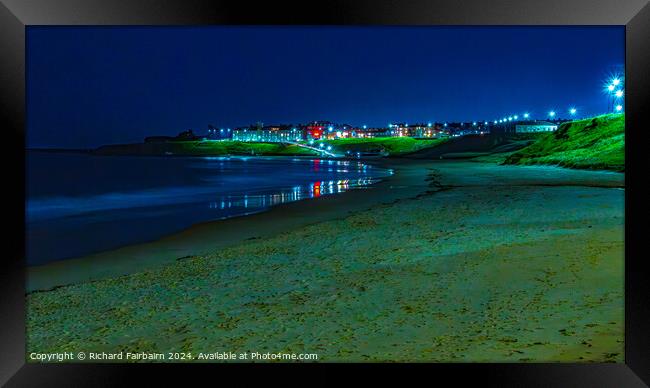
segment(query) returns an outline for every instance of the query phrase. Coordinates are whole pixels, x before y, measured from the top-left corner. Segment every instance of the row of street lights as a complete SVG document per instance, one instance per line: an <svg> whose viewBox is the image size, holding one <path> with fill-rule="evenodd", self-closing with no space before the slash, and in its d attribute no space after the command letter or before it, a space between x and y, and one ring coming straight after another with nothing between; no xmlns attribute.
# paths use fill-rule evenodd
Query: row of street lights
<svg viewBox="0 0 650 388"><path fill-rule="evenodd" d="M620 76L613 76L606 84L606 90L610 98L608 105L608 112L613 110L618 113L622 112L623 108L622 100L624 97L624 77ZM505 123L518 120L518 115L513 115L496 120L492 123L497 124ZM575 117L578 111L575 107L571 107L568 111L571 117ZM556 113L553 109L548 112L548 117L552 119L556 117ZM527 112L523 114L523 119L528 119L531 115Z"/></svg>
<svg viewBox="0 0 650 388"><path fill-rule="evenodd" d="M622 100L624 97L624 77L618 76L614 76L607 82L605 88L608 95L608 111L613 110L620 113L623 109Z"/></svg>
<svg viewBox="0 0 650 388"><path fill-rule="evenodd" d="M506 123L509 122L516 121L519 119L519 115L513 115L511 116L506 117L494 121L494 124ZM571 117L575 117L577 113L577 109L574 107L570 107L568 111ZM556 114L555 110L550 110L548 113L548 117L552 119L555 118ZM530 113L526 112L522 114L524 120L525 119L529 119L530 117Z"/></svg>

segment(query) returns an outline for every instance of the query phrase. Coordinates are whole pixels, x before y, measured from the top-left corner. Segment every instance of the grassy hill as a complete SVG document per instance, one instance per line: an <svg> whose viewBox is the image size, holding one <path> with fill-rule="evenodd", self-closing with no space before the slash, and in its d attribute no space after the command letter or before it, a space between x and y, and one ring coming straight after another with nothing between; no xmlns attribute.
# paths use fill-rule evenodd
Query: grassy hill
<svg viewBox="0 0 650 388"><path fill-rule="evenodd" d="M177 142L175 153L189 155L289 155L294 155L298 156L305 155L317 155L317 153L311 150L294 145L277 143L264 143L233 141L205 141L201 142Z"/></svg>
<svg viewBox="0 0 650 388"><path fill-rule="evenodd" d="M303 147L289 144L233 141L170 141L164 142L112 145L103 146L94 151L95 154L106 155L162 155L195 156L248 155L273 156L311 156L320 155L319 153ZM400 138L384 137L386 138L362 139L342 139L317 141L315 145L322 143L332 146L334 152L344 154L348 151L355 152L362 152L378 150L384 150L390 155L402 155L438 145L445 141L441 139L422 140L404 137Z"/></svg>
<svg viewBox="0 0 650 388"><path fill-rule="evenodd" d="M308 149L292 145L288 145L277 143L258 143L234 141L173 141L175 142L146 143L115 145L109 145L98 148L94 153L104 155L167 155L190 156L210 156L233 155L243 155L284 156L313 156L318 154Z"/></svg>
<svg viewBox="0 0 650 388"><path fill-rule="evenodd" d="M380 137L376 138L353 138L330 140L324 140L323 142L333 147L335 151L345 154L347 151L356 152L364 152L382 150L386 152L391 156L403 155L439 145L445 142L447 139L416 139L408 137Z"/></svg>
<svg viewBox="0 0 650 388"><path fill-rule="evenodd" d="M625 114L607 114L591 118L564 123L554 132L548 133L529 146L518 151L507 157L503 164L519 164L523 165L540 164L558 165L563 167L591 169L603 169L619 171L624 171L625 165Z"/></svg>

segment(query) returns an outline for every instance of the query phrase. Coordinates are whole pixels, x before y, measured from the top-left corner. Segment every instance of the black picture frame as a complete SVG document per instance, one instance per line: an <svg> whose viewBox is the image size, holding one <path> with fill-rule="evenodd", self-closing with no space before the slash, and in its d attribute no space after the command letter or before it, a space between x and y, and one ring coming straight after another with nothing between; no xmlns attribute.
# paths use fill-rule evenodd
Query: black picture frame
<svg viewBox="0 0 650 388"><path fill-rule="evenodd" d="M192 368L192 373L210 368L210 373L237 373L241 382L275 372L293 372L296 367L310 372L321 382L335 378L321 369L332 369L332 365L259 365L260 373L241 373L252 366L228 365L144 365L140 366L88 364L43 365L25 363L24 163L25 129L25 32L27 26L44 25L202 25L225 24L308 25L620 25L626 25L626 148L625 241L626 245L625 282L625 364L420 364L416 366L396 365L369 365L364 375L379 374L402 381L408 367L424 372L436 382L450 376L456 383L478 379L487 385L512 386L587 386L624 387L650 385L650 310L648 282L650 271L643 266L645 259L640 246L646 230L632 225L643 225L643 202L647 197L644 187L643 128L642 114L650 91L650 7L647 0L591 0L511 1L351 0L289 2L277 1L255 2L243 0L129 0L0 0L0 103L5 142L5 171L11 177L6 187L5 224L11 235L7 242L8 252L2 259L0 306L0 384L11 386L97 386L122 384L135 374L143 373L165 379L168 383L177 377L187 382L187 377L179 374L177 368ZM351 369L351 364L339 365L339 369Z"/></svg>

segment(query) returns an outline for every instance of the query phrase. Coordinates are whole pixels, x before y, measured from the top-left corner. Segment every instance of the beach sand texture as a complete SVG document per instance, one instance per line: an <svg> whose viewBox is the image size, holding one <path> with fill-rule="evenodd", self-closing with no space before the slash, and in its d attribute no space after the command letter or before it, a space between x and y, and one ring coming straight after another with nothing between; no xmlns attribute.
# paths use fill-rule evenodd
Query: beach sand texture
<svg viewBox="0 0 650 388"><path fill-rule="evenodd" d="M471 162L419 162L407 189L387 202L370 202L370 209L349 211L244 240L149 268L122 275L68 285L27 295L27 352L85 351L112 352L265 352L318 353L319 361L552 362L623 362L624 298L624 174L543 167L500 166ZM377 190L396 190L395 181L387 181ZM285 209L298 209L307 202L286 205Z"/></svg>

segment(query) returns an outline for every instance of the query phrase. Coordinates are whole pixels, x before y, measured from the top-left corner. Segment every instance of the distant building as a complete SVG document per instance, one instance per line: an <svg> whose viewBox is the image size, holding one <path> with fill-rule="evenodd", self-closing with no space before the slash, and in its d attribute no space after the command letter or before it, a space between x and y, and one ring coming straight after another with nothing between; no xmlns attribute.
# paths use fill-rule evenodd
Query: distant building
<svg viewBox="0 0 650 388"><path fill-rule="evenodd" d="M269 125L265 126L257 125L247 127L233 129L232 139L236 141L253 142L291 142L304 140L303 132L297 128L290 125Z"/></svg>
<svg viewBox="0 0 650 388"><path fill-rule="evenodd" d="M545 132L549 132L557 130L558 124L546 121L523 121L519 122L515 125L515 133L528 133Z"/></svg>
<svg viewBox="0 0 650 388"><path fill-rule="evenodd" d="M200 140L199 136L195 135L191 129L186 130L188 131L184 131L178 134L174 139L174 140L179 141L191 141Z"/></svg>
<svg viewBox="0 0 650 388"><path fill-rule="evenodd" d="M362 138L368 138L387 137L392 136L389 129L385 128L379 128L376 127L372 128L350 128L351 133L351 137Z"/></svg>
<svg viewBox="0 0 650 388"><path fill-rule="evenodd" d="M323 126L322 131L321 138L332 140L333 139L348 138L355 137L356 132L356 128L351 125L347 124L336 124L327 122L323 122ZM313 139L314 137L310 135L310 132L306 132L308 138Z"/></svg>
<svg viewBox="0 0 650 388"><path fill-rule="evenodd" d="M301 130L303 131L304 135L307 140L317 140L335 136L335 131L337 127L334 123L327 121L314 121L307 124L301 126Z"/></svg>
<svg viewBox="0 0 650 388"><path fill-rule="evenodd" d="M413 127L409 127L409 125L405 123L390 123L389 126L389 130L390 136L399 137L414 137L415 133L414 130L416 129Z"/></svg>
<svg viewBox="0 0 650 388"><path fill-rule="evenodd" d="M442 130L442 126L439 124L416 124L408 127L411 129L412 136L416 138L438 138L446 135L446 133Z"/></svg>

